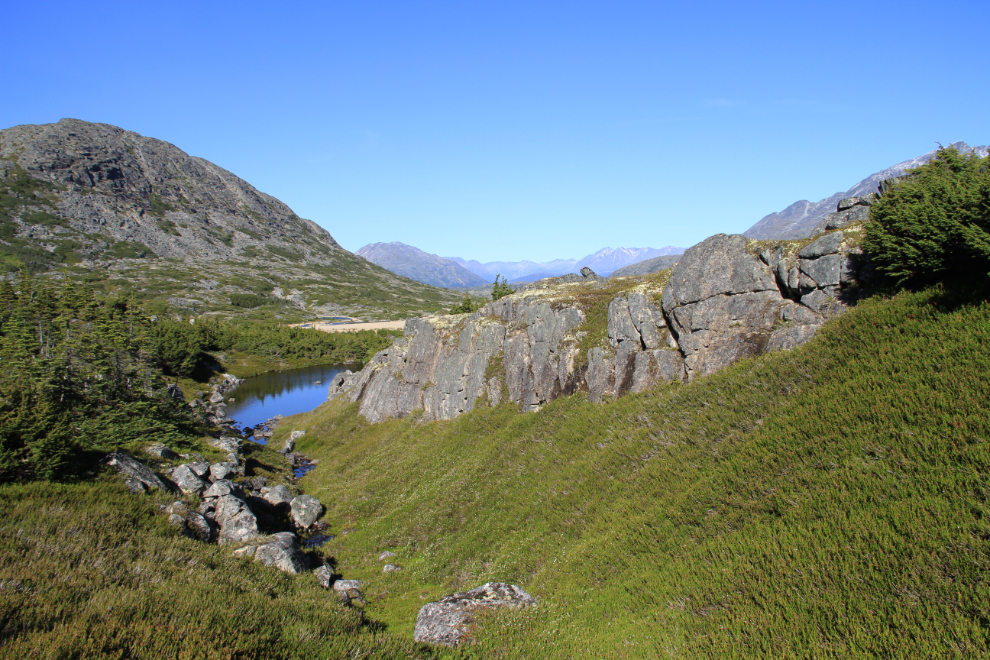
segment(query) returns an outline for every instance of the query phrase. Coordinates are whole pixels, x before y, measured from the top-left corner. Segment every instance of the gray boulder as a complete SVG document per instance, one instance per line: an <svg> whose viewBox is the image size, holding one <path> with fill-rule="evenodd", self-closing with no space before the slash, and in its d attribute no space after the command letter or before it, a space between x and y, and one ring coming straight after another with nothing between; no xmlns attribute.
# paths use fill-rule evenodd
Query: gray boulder
<svg viewBox="0 0 990 660"><path fill-rule="evenodd" d="M302 529L306 529L313 525L324 511L324 507L316 498L309 495L303 494L291 500L290 505L293 520L298 528Z"/></svg>
<svg viewBox="0 0 990 660"><path fill-rule="evenodd" d="M286 486L282 485L279 485L272 488L264 488L262 491L262 498L274 506L291 503L293 496Z"/></svg>
<svg viewBox="0 0 990 660"><path fill-rule="evenodd" d="M148 468L132 457L118 450L107 455L103 460L102 464L115 468L124 478L126 487L133 493L142 493L146 490L157 489L166 491L171 490L165 483Z"/></svg>
<svg viewBox="0 0 990 660"><path fill-rule="evenodd" d="M359 580L337 580L332 583L333 590L345 592L351 589L359 589L363 586L363 582Z"/></svg>
<svg viewBox="0 0 990 660"><path fill-rule="evenodd" d="M480 610L495 608L519 609L536 603L535 599L515 585L504 583L487 583L482 586L467 592L452 594L422 607L418 614L414 632L414 641L453 647L459 644L471 630L474 624L473 613Z"/></svg>
<svg viewBox="0 0 990 660"><path fill-rule="evenodd" d="M210 479L215 482L217 481L230 479L239 474L238 466L237 463L227 462L219 462L210 466Z"/></svg>
<svg viewBox="0 0 990 660"><path fill-rule="evenodd" d="M289 574L298 574L305 571L307 562L305 556L300 549L295 535L289 532L273 534L265 545L259 545L254 555L255 560L266 566L273 566Z"/></svg>
<svg viewBox="0 0 990 660"><path fill-rule="evenodd" d="M260 535L257 525L257 518L250 510L246 510L233 517L227 519L221 527L218 537L218 543L222 545L231 542L240 542L252 540Z"/></svg>
<svg viewBox="0 0 990 660"><path fill-rule="evenodd" d="M233 454L239 454L242 450L241 445L239 440L235 438L227 436L223 436L218 439L213 439L209 440L209 444L223 451Z"/></svg>
<svg viewBox="0 0 990 660"><path fill-rule="evenodd" d="M211 466L210 466L209 462L205 461L199 461L187 464L190 470L192 470L196 475L202 479L208 478Z"/></svg>
<svg viewBox="0 0 990 660"><path fill-rule="evenodd" d="M170 475L171 480L185 493L199 495L207 489L208 484L201 479L192 468L191 466L196 464L185 464L176 468Z"/></svg>
<svg viewBox="0 0 990 660"><path fill-rule="evenodd" d="M218 498L235 493L235 486L230 480L218 480L202 493L203 499Z"/></svg>
<svg viewBox="0 0 990 660"><path fill-rule="evenodd" d="M331 569L326 565L321 565L313 571L314 575L321 586L326 589L330 588L333 582L333 577Z"/></svg>
<svg viewBox="0 0 990 660"><path fill-rule="evenodd" d="M220 527L218 538L218 543L222 545L226 543L249 541L259 536L256 517L244 501L233 495L223 495L215 501L214 519Z"/></svg>
<svg viewBox="0 0 990 660"><path fill-rule="evenodd" d="M207 543L216 540L217 534L217 528L215 524L200 513L194 512L188 512L185 519L189 527L198 539Z"/></svg>

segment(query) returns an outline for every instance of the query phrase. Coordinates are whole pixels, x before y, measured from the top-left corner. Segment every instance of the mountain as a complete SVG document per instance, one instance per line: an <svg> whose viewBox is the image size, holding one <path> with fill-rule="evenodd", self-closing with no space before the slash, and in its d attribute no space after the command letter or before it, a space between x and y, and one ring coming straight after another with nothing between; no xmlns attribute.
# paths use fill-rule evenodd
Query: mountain
<svg viewBox="0 0 990 660"><path fill-rule="evenodd" d="M417 281L439 287L467 287L482 286L490 283L487 278L482 278L455 262L423 251L400 242L376 243L367 245L358 250L356 254L392 272Z"/></svg>
<svg viewBox="0 0 990 660"><path fill-rule="evenodd" d="M328 232L311 220L301 219L282 201L261 192L232 173L208 161L189 155L172 144L109 125L64 118L56 124L17 126L0 131L0 272L25 269L40 272L56 270L85 276L108 292L126 290L137 297L161 302L162 311L226 312L275 305L277 317L334 313L381 318L444 308L454 295L395 275L341 248Z"/></svg>
<svg viewBox="0 0 990 660"><path fill-rule="evenodd" d="M608 275L619 268L650 258L683 253L685 249L671 246L659 249L651 248L604 248L581 259L560 259L542 263L529 261L510 262L502 261L482 263L457 257L447 258L491 282L499 274L511 282L530 282L549 277L554 277L570 273L578 273L584 267L589 267L600 275Z"/></svg>
<svg viewBox="0 0 990 660"><path fill-rule="evenodd" d="M679 261L681 255L664 255L656 257L625 266L612 272L609 277L619 277L651 274L671 267Z"/></svg>
<svg viewBox="0 0 990 660"><path fill-rule="evenodd" d="M808 237L818 222L828 214L834 212L837 204L842 199L861 196L877 191L879 183L886 179L902 176L907 170L917 167L929 161L938 151L934 150L923 155L894 165L871 175L844 192L838 192L827 198L815 203L803 200L793 203L781 211L767 215L742 234L748 238L764 240L771 239L795 239ZM987 146L972 147L961 141L947 146L957 149L961 153L975 152L981 157L985 157L989 151Z"/></svg>

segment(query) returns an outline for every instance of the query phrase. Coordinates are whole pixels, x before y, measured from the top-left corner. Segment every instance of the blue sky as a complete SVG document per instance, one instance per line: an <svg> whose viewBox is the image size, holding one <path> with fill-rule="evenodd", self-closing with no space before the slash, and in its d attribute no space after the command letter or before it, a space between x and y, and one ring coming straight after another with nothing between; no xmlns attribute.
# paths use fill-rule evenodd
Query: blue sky
<svg viewBox="0 0 990 660"><path fill-rule="evenodd" d="M689 246L716 232L742 232L763 216L802 198L817 201L882 168L960 139L976 145L990 143L990 57L985 44L990 2L756 3L384 1L300 3L71 3L4 0L4 90L0 100L0 126L55 122L63 116L108 123L161 139L228 169L323 226L348 250L373 242L398 240L437 254L487 260L578 258L602 247Z"/></svg>

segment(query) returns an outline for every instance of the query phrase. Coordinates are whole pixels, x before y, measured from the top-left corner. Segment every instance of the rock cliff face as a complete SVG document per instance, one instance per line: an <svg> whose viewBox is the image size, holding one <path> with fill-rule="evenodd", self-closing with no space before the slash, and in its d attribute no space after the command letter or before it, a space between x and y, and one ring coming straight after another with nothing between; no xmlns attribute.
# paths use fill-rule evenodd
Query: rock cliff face
<svg viewBox="0 0 990 660"><path fill-rule="evenodd" d="M821 220L827 231L812 241L753 241L739 235L716 235L687 250L672 270L662 293L656 276L617 294L607 303L606 339L581 354L582 341L595 327L583 302L596 291L610 291L610 284L591 273L541 281L486 306L470 317L431 317L406 321L405 337L375 357L360 373L339 375L330 386L329 397L359 402L361 415L374 422L422 411L425 420L450 419L479 405L495 405L506 400L529 412L560 396L586 390L592 403L712 374L739 359L796 347L812 338L821 324L844 310L852 301L852 284L870 280L871 270L858 245L862 222L872 198L842 200L836 212Z"/></svg>

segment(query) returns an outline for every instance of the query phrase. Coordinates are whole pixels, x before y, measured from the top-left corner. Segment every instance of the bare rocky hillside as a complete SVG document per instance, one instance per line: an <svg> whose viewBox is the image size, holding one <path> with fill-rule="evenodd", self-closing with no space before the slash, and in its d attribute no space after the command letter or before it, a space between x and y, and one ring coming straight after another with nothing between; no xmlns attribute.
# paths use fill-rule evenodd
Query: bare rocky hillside
<svg viewBox="0 0 990 660"><path fill-rule="evenodd" d="M171 144L108 125L65 118L55 124L18 126L0 131L0 256L4 270L106 270L113 277L133 283L156 283L164 266L170 273L165 279L184 285L182 295L169 295L173 306L230 306L230 296L252 294L286 302L301 311L386 316L399 307L434 311L449 304L456 296L397 276L341 248L327 231L310 220L299 218L287 205L213 163L190 155Z"/></svg>

